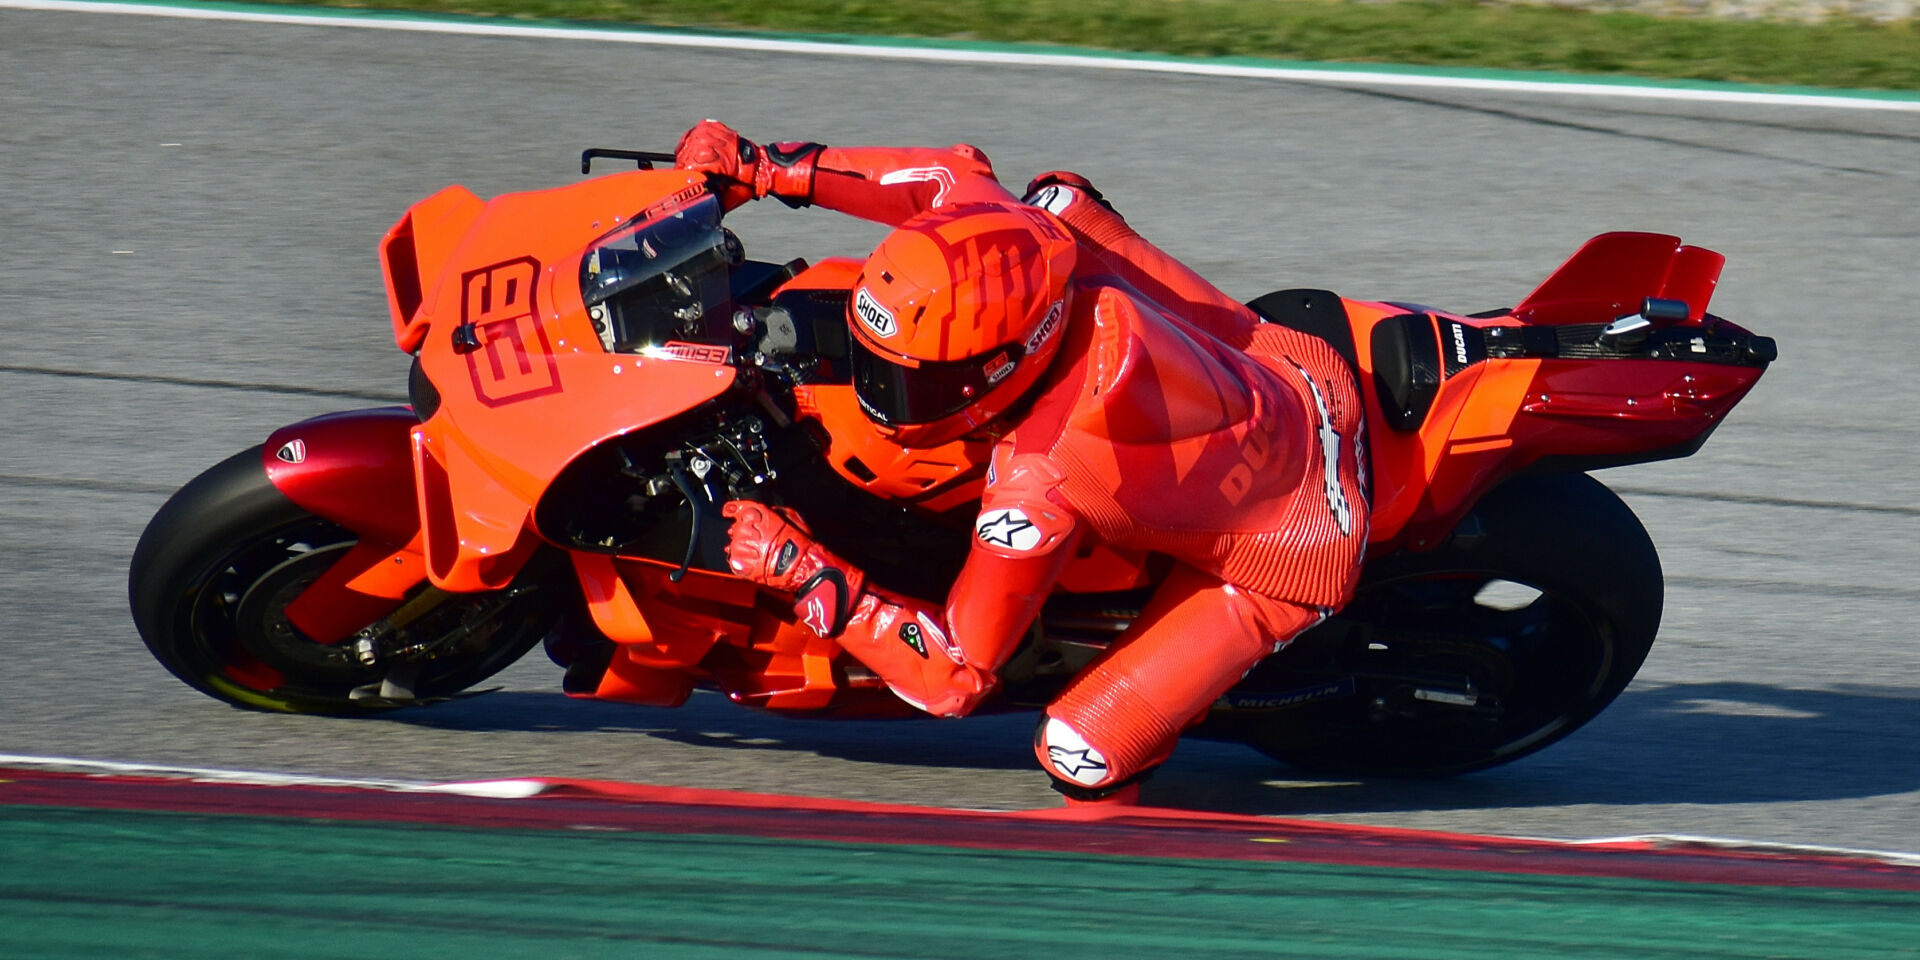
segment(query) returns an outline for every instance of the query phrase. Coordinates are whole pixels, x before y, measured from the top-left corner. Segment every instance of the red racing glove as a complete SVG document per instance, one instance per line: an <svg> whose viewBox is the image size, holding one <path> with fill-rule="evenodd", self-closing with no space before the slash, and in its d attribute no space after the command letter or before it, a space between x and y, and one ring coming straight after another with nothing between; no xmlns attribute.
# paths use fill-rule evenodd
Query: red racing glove
<svg viewBox="0 0 1920 960"><path fill-rule="evenodd" d="M794 512L749 501L731 501L722 508L725 516L733 518L727 555L730 569L742 578L779 591L795 593L794 614L820 637L832 639L874 672L902 699L919 709L941 716L963 716L995 691L998 683L993 671L966 665L951 639L944 612L934 605L866 589L864 574L818 545Z"/></svg>
<svg viewBox="0 0 1920 960"><path fill-rule="evenodd" d="M865 585L864 573L817 544L796 512L751 501L735 500L723 505L723 515L733 519L727 553L729 567L737 576L778 591L795 595L795 614L820 637L835 638L844 630Z"/></svg>
<svg viewBox="0 0 1920 960"><path fill-rule="evenodd" d="M681 139L674 152L678 168L706 173L721 182L715 186L728 210L747 201L773 195L794 206L810 202L817 156L823 148L816 143L780 143L764 148L746 139L725 124L709 119L694 126Z"/></svg>

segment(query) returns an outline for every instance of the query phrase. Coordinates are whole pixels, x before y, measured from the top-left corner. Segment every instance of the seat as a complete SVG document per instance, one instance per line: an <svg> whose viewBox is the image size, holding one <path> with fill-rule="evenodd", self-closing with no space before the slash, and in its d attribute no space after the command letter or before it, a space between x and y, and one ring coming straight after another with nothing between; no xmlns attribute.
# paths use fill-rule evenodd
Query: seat
<svg viewBox="0 0 1920 960"><path fill-rule="evenodd" d="M1404 432L1418 431L1429 413L1441 381L1440 353L1433 318L1425 313L1409 313L1383 318L1371 328L1370 343L1374 397L1389 427ZM1326 290L1290 289L1269 293L1246 304L1263 319L1316 337L1330 344L1355 373L1355 383L1362 382L1352 326L1340 296Z"/></svg>

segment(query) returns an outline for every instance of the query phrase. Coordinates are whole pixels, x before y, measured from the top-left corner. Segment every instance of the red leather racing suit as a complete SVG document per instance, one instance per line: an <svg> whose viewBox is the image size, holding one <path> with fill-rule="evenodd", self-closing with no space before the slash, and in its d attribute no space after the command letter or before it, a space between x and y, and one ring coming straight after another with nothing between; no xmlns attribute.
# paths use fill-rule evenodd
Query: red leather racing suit
<svg viewBox="0 0 1920 960"><path fill-rule="evenodd" d="M1078 176L1054 173L1036 180L1024 202L1004 189L978 150L959 148L824 148L814 153L811 197L786 197L889 224L950 204L1027 204L1051 211L1080 245L1062 347L1031 405L994 450L970 554L943 608L877 591L863 592L840 642L888 680L915 665L903 649L928 637L949 657L924 658L925 708L955 716L982 700L1075 551L1091 538L1119 549L1164 554L1179 562L1136 622L1048 708L1035 742L1040 762L1067 789L1106 790L1164 761L1179 735L1252 666L1351 597L1367 536L1368 510L1363 488L1364 418L1349 368L1325 342L1262 320L1135 232Z"/></svg>

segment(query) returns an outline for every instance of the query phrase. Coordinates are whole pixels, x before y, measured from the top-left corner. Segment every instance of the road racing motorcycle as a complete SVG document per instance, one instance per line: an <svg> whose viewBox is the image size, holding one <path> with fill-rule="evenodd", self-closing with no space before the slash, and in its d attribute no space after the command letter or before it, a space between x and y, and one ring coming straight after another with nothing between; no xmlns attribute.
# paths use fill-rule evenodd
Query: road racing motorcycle
<svg viewBox="0 0 1920 960"><path fill-rule="evenodd" d="M766 711L862 718L913 714L855 659L793 620L790 603L726 572L721 504L740 497L795 506L825 545L895 592L942 598L966 554L991 440L971 437L929 450L898 447L864 421L849 381L847 299L861 260L748 260L701 174L652 166L670 155L592 149L582 156L636 160L636 169L486 201L454 185L412 206L379 245L396 344L412 357L408 405L334 413L287 426L187 483L150 521L130 564L132 616L152 655L191 687L241 708L335 714L382 712L455 698L544 642L569 696L671 708L700 687ZM1774 342L1706 312L1725 257L1669 235L1615 232L1593 238L1515 307L1463 315L1417 304L1355 300L1312 288L1275 291L1248 304L1262 318L1325 338L1350 365L1366 406L1371 529L1365 569L1353 602L1248 673L1188 735L1237 740L1307 771L1343 775L1447 775L1511 761L1567 736L1613 700L1647 657L1661 617L1664 581L1654 545L1629 508L1585 471L1693 454L1777 356ZM1002 677L992 710L1036 710L1127 627L1168 567L1166 559L1091 545L1076 556Z"/></svg>

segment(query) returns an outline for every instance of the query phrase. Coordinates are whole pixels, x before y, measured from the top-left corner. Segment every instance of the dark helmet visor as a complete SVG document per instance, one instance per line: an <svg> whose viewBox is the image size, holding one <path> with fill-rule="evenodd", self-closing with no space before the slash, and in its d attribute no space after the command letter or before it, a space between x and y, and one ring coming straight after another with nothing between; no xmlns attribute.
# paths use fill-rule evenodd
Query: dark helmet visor
<svg viewBox="0 0 1920 960"><path fill-rule="evenodd" d="M849 356L854 390L864 412L874 421L891 426L930 423L962 411L1007 377L1018 364L1022 350L1018 345L1009 345L975 358L949 362L927 362L913 368L897 364L873 352L855 336L849 338Z"/></svg>

